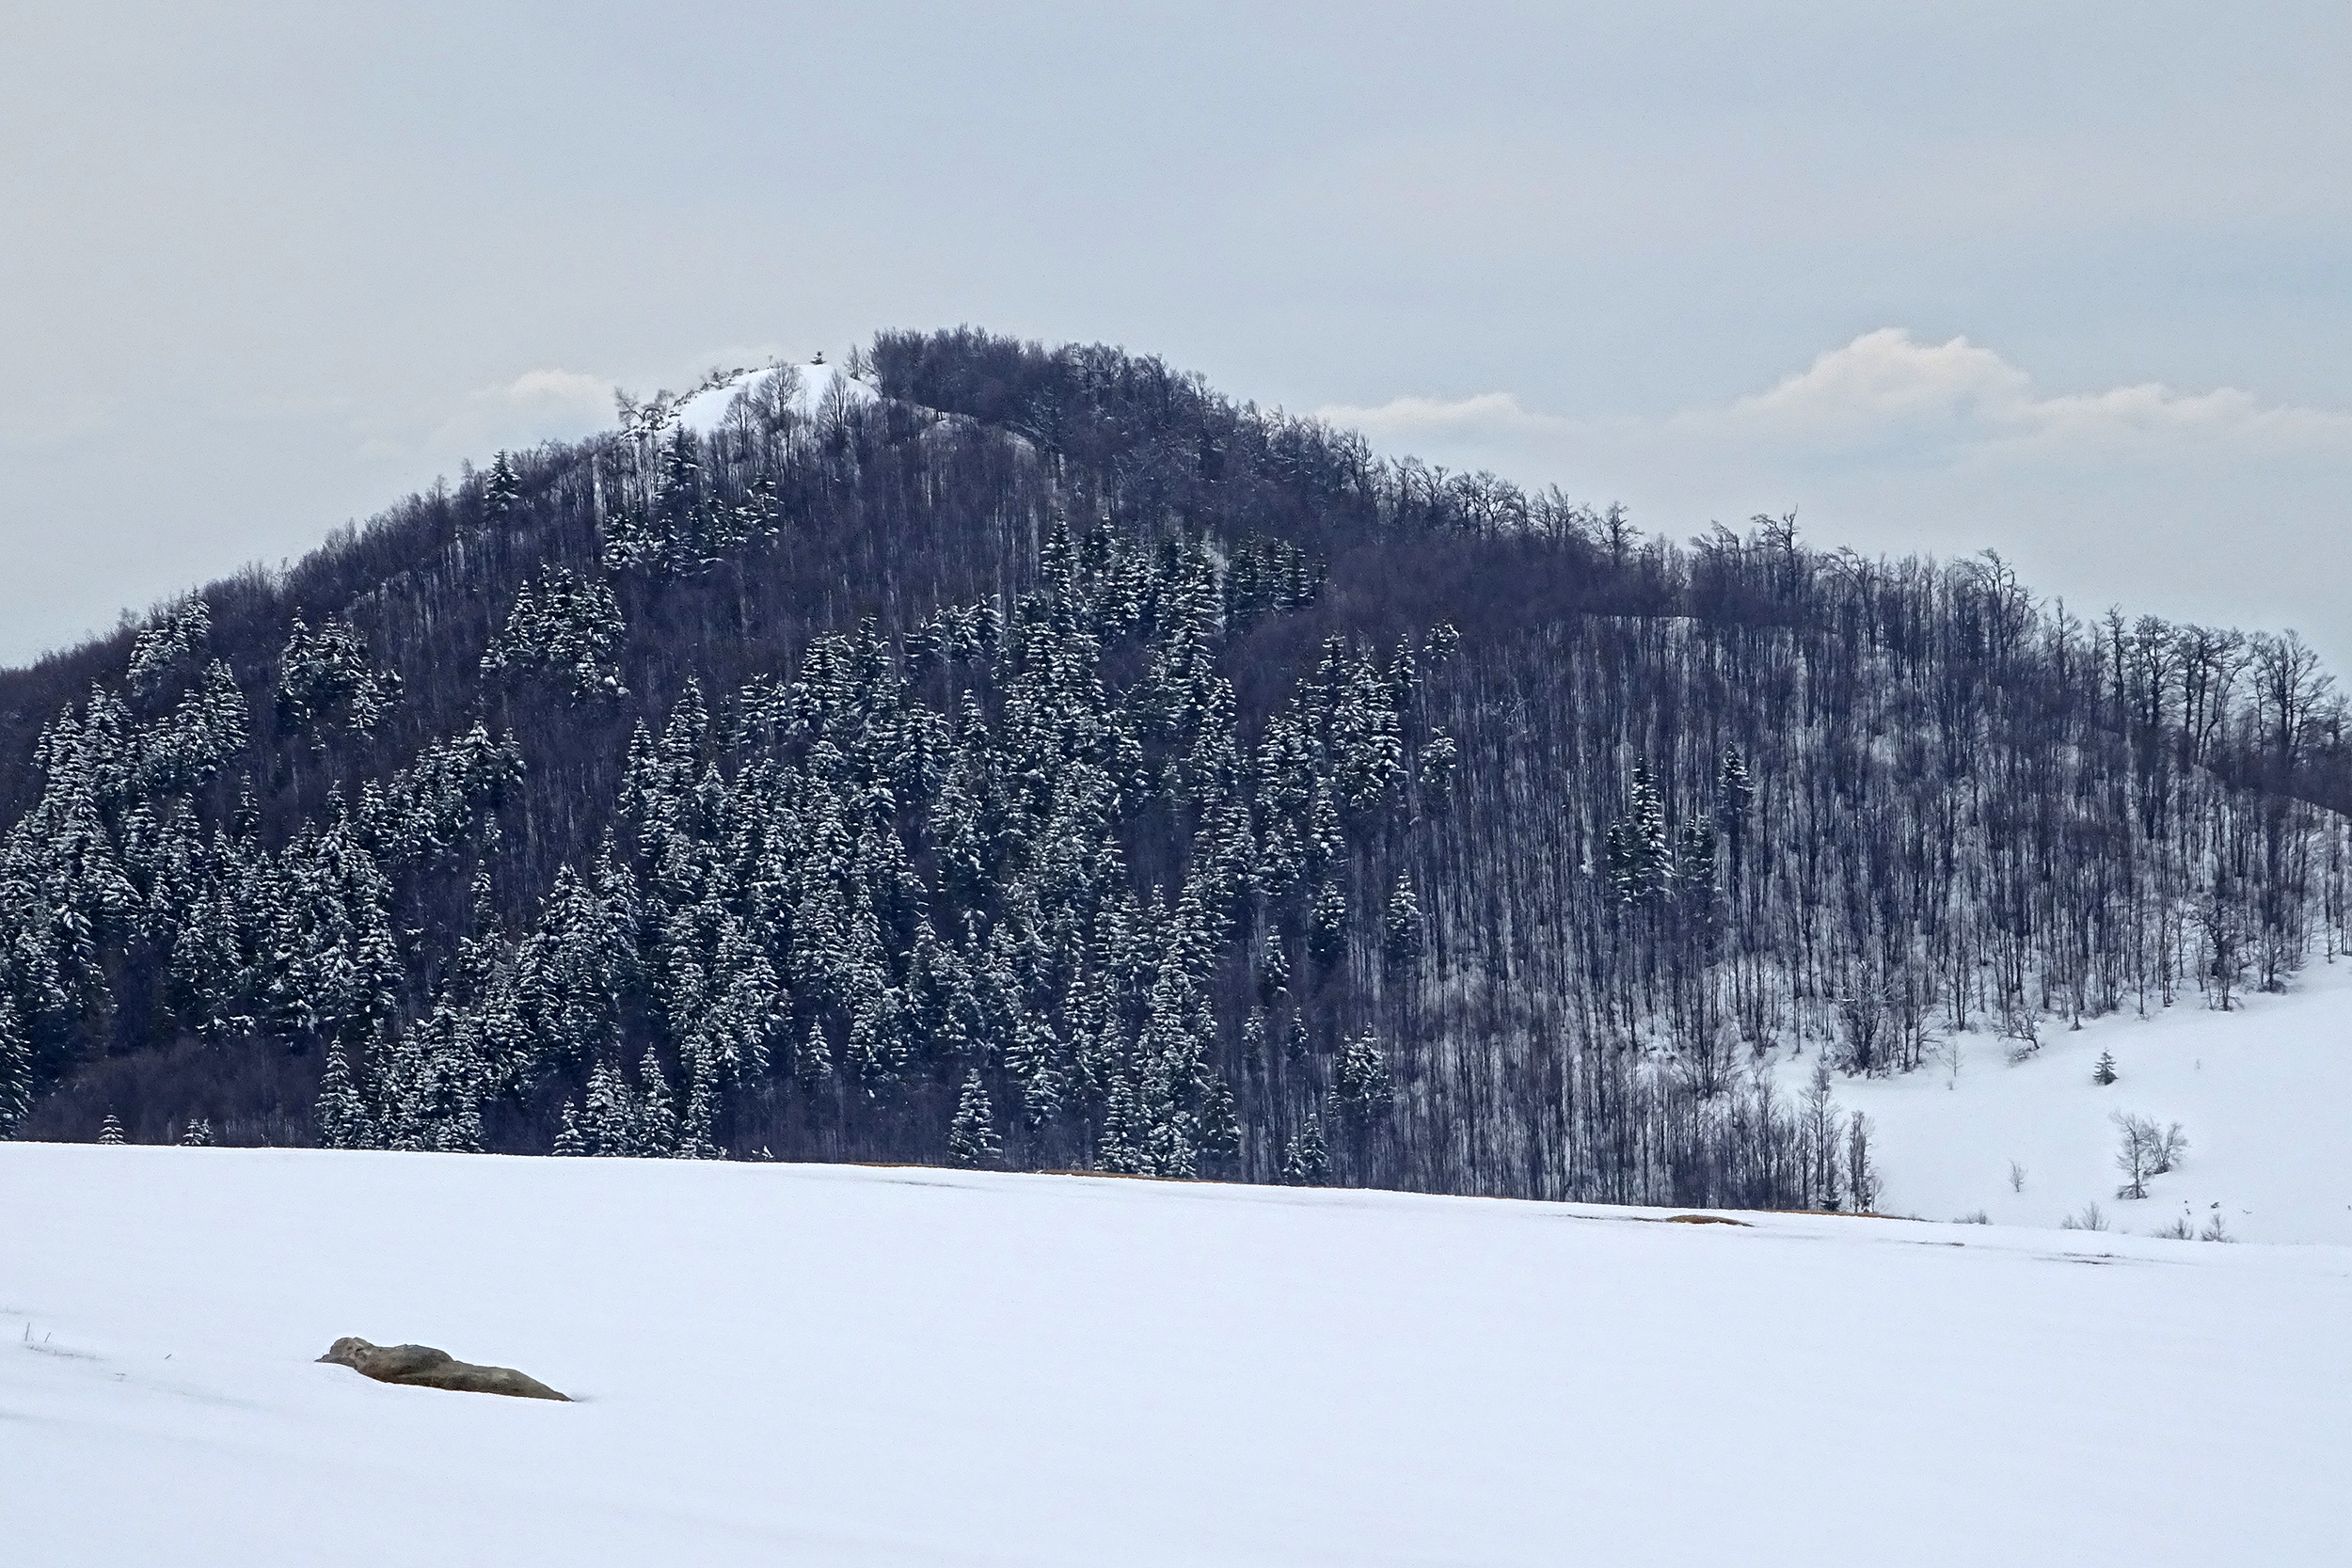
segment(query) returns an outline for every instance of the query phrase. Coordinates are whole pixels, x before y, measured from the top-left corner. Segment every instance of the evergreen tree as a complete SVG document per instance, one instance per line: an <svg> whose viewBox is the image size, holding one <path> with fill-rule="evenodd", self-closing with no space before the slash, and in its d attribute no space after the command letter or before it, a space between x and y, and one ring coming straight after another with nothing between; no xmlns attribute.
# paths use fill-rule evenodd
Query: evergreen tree
<svg viewBox="0 0 2352 1568"><path fill-rule="evenodd" d="M503 522L514 515L521 500L521 482L506 451L502 450L496 453L490 467L485 473L483 487L483 505L485 517L492 522Z"/></svg>
<svg viewBox="0 0 2352 1568"><path fill-rule="evenodd" d="M1422 917L1408 876L1400 874L1386 912L1383 932L1383 954L1390 974L1394 975L1407 972L1423 952Z"/></svg>
<svg viewBox="0 0 2352 1568"><path fill-rule="evenodd" d="M1202 1094L1199 1123L1199 1146L1201 1156L1221 1164L1235 1160L1242 1150L1243 1133L1233 1091L1222 1077L1213 1077Z"/></svg>
<svg viewBox="0 0 2352 1568"><path fill-rule="evenodd" d="M1733 892L1738 892L1742 882L1747 832L1755 796L1755 787L1743 753L1736 744L1725 748L1717 776L1717 816L1729 848L1729 872Z"/></svg>
<svg viewBox="0 0 2352 1568"><path fill-rule="evenodd" d="M1621 905L1645 904L1656 898L1670 887L1674 872L1662 800L1645 764L1637 764L1633 770L1625 816L1610 825L1606 839L1606 872L1614 899Z"/></svg>
<svg viewBox="0 0 2352 1568"><path fill-rule="evenodd" d="M1360 1129L1388 1112L1392 1093L1385 1053L1376 1035L1367 1029L1350 1039L1341 1053L1337 1067L1335 1095L1352 1125Z"/></svg>
<svg viewBox="0 0 2352 1568"><path fill-rule="evenodd" d="M31 1110L34 1085L31 1045L13 999L0 995L0 1138L5 1138Z"/></svg>
<svg viewBox="0 0 2352 1568"><path fill-rule="evenodd" d="M986 1087L977 1068L966 1072L948 1138L947 1150L955 1164L969 1166L993 1163L1001 1157L1002 1148L993 1125L993 1111Z"/></svg>
<svg viewBox="0 0 2352 1568"><path fill-rule="evenodd" d="M680 1128L668 1083L658 1057L649 1046L640 1065L641 1097L637 1109L635 1134L631 1152L663 1157L677 1152Z"/></svg>
<svg viewBox="0 0 2352 1568"><path fill-rule="evenodd" d="M1336 880L1325 880L1318 889L1312 905L1309 927L1309 948L1316 961L1327 967L1337 964L1347 953L1348 899Z"/></svg>
<svg viewBox="0 0 2352 1568"><path fill-rule="evenodd" d="M1328 1151L1319 1117L1307 1117L1291 1142L1281 1170L1282 1180L1292 1185L1321 1185L1327 1177L1329 1168Z"/></svg>
<svg viewBox="0 0 2352 1568"><path fill-rule="evenodd" d="M354 1082L345 1049L338 1045L329 1050L316 1104L315 1118L322 1146L330 1148L369 1148L375 1143L372 1119L364 1099Z"/></svg>
<svg viewBox="0 0 2352 1568"><path fill-rule="evenodd" d="M102 1145L119 1146L125 1142L124 1133L119 1119L110 1112L104 1117L97 1141Z"/></svg>
<svg viewBox="0 0 2352 1568"><path fill-rule="evenodd" d="M552 1153L561 1156L575 1157L589 1152L587 1142L581 1131L574 1102L567 1098L562 1106L560 1127L553 1145Z"/></svg>

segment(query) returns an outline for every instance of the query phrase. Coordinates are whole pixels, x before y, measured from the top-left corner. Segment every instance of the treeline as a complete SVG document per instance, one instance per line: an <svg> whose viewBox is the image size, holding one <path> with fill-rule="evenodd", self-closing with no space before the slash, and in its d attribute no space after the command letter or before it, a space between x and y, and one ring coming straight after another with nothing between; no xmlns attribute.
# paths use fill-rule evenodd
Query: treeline
<svg viewBox="0 0 2352 1568"><path fill-rule="evenodd" d="M510 455L338 540L279 579L251 573L166 608L137 629L0 678L0 1116L28 1136L175 1139L195 1120L224 1141L748 1157L941 1160L1618 1199L1812 1207L1870 1198L1868 1131L1838 1117L1827 1070L1788 1098L1755 1064L1776 1048L1846 1073L1911 1070L1952 1030L1998 1029L2021 1053L2078 1018L2273 987L2341 938L2351 777L2340 701L2300 642L2038 606L2000 562L1885 562L1808 549L1785 519L1674 545L1561 497L1376 457L1354 436L1228 401L1155 361L1097 347L1050 350L967 332L886 335L851 370L757 377L707 436L658 396L597 440Z"/></svg>

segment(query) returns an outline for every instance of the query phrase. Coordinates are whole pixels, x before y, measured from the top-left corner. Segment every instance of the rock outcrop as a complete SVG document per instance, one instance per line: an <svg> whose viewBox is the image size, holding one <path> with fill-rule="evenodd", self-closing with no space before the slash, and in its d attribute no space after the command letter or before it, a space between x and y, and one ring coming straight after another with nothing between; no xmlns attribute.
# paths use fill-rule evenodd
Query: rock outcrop
<svg viewBox="0 0 2352 1568"><path fill-rule="evenodd" d="M568 1396L514 1369L461 1363L441 1349L413 1344L381 1347L355 1336L338 1338L320 1361L348 1367L373 1379L386 1383L507 1396L568 1402Z"/></svg>

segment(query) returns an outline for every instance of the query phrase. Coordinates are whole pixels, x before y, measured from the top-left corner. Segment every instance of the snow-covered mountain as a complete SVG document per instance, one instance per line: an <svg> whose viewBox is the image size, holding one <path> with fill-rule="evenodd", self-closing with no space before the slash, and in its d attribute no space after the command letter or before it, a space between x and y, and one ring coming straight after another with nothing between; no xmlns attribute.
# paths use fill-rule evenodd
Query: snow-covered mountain
<svg viewBox="0 0 2352 1568"><path fill-rule="evenodd" d="M850 360L729 372L622 412L605 436L495 458L276 574L247 573L0 683L0 1131L40 1140L963 1164L1586 1200L1994 1214L2047 1224L2105 1194L2111 1110L2189 1141L2153 1180L2171 1227L2315 1236L2319 1154L2248 1168L2248 1149L2313 1147L2300 1086L2330 1082L2323 1048L2230 1047L2296 1001L2352 932L2352 714L2299 639L2107 615L2091 624L2036 595L2003 561L1875 561L1803 543L1787 516L1676 543L1567 498L1376 454L1358 436L1228 398L1158 360L1094 344L1044 347L969 331L883 334ZM2113 1040L2122 1077L2092 1093L2089 1041Z"/></svg>
<svg viewBox="0 0 2352 1568"><path fill-rule="evenodd" d="M1668 1212L1380 1194L911 1169L0 1144L0 1530L10 1563L76 1565L760 1562L842 1565L1689 1565L2329 1564L2344 1561L2342 1479L2352 1470L2352 1252L1819 1216L1739 1215L1740 1224L1676 1223ZM381 1386L311 1359L346 1333L517 1366L577 1398L564 1405Z"/></svg>

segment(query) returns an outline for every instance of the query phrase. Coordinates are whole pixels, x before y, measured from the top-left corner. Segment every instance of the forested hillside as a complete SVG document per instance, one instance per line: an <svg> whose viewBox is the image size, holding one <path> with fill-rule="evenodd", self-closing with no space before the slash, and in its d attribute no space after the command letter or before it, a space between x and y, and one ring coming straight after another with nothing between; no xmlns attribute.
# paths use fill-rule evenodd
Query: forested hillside
<svg viewBox="0 0 2352 1568"><path fill-rule="evenodd" d="M1910 1071L1946 1031L1998 1031L2029 1053L2044 1031L2113 1010L2229 1005L2343 941L2352 763L2332 686L2299 641L2040 605L1999 561L1888 562L1808 548L1787 519L1671 544L1562 497L1375 456L1358 436L1230 402L1155 361L1104 348L1043 349L970 332L885 335L848 368L787 368L624 408L612 434L499 459L338 539L282 576L253 571L162 608L144 625L0 679L0 1120L23 1137L922 1161L1772 1207L1867 1206L1868 1129L1836 1111L1835 1075ZM1751 1066L1795 1049L1824 1069L1793 1102Z"/></svg>

